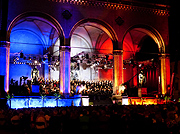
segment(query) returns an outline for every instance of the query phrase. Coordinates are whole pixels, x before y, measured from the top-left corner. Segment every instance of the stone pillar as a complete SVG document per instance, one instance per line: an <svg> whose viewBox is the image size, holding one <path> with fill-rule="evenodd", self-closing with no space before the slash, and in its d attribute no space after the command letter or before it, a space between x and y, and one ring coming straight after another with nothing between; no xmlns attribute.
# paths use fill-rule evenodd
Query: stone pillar
<svg viewBox="0 0 180 134"><path fill-rule="evenodd" d="M166 81L167 83L166 78L166 58L165 54L161 54L160 60L161 62L161 92L164 96L166 94L167 90L167 85Z"/></svg>
<svg viewBox="0 0 180 134"><path fill-rule="evenodd" d="M65 96L68 95L69 95L70 91L70 58L71 60L70 53L70 46L60 46L60 75L59 73L60 77L59 75L60 85L60 90Z"/></svg>
<svg viewBox="0 0 180 134"><path fill-rule="evenodd" d="M0 41L0 75L4 76L4 89L7 93L9 90L9 70L10 54L10 42L6 41Z"/></svg>
<svg viewBox="0 0 180 134"><path fill-rule="evenodd" d="M120 89L119 88L119 85L123 83L124 82L123 73L123 50L114 50L113 53L114 60L113 75L113 94L116 94L116 90Z"/></svg>

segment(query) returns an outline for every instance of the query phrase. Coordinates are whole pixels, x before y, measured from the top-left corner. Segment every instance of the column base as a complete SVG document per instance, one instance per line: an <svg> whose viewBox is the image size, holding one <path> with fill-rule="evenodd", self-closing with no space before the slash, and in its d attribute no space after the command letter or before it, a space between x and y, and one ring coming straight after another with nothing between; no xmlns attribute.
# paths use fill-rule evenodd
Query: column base
<svg viewBox="0 0 180 134"><path fill-rule="evenodd" d="M70 93L63 93L62 96L64 98L69 98L70 97Z"/></svg>

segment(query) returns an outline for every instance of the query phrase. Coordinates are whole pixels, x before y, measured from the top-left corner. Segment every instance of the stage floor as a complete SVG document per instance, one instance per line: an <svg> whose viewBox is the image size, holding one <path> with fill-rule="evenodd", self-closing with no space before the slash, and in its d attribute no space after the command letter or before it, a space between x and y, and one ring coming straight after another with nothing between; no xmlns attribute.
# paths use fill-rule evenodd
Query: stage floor
<svg viewBox="0 0 180 134"><path fill-rule="evenodd" d="M117 99L113 100L113 102L114 104L120 102L123 104L121 105L152 105L163 104L163 102L159 102L159 99L154 97L130 97L126 96L114 95L113 97Z"/></svg>
<svg viewBox="0 0 180 134"><path fill-rule="evenodd" d="M75 106L89 106L89 97L87 96L74 95L76 96L60 99L62 98L57 98L54 96L44 96L46 97L38 96L15 96L12 98L7 100L7 103L9 107L13 109L24 108L28 108L45 107L58 107Z"/></svg>

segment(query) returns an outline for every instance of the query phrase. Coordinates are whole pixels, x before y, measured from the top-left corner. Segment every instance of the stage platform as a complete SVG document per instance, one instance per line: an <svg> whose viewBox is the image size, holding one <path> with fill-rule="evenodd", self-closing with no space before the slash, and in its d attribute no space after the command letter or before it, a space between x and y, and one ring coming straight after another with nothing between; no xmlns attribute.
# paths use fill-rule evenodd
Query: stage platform
<svg viewBox="0 0 180 134"><path fill-rule="evenodd" d="M158 98L152 97L130 97L126 96L114 95L113 98L114 98L113 101L114 104L119 102L123 105L151 105L164 104L161 102L159 102Z"/></svg>
<svg viewBox="0 0 180 134"><path fill-rule="evenodd" d="M159 104L158 99L159 98L151 97L128 97L128 105L155 105Z"/></svg>
<svg viewBox="0 0 180 134"><path fill-rule="evenodd" d="M62 98L58 98L54 96L15 96L12 98L7 100L7 103L9 107L13 109L24 108L29 108L46 107L58 107L75 106L89 106L89 97L87 96L75 95L72 97Z"/></svg>

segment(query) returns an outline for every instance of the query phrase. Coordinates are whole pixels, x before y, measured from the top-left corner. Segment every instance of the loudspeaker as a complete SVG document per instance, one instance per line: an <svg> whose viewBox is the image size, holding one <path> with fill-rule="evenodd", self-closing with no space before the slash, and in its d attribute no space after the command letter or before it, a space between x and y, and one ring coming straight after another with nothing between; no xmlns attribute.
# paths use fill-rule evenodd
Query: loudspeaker
<svg viewBox="0 0 180 134"><path fill-rule="evenodd" d="M124 21L119 15L115 20L115 21L119 26L123 24L124 22Z"/></svg>

